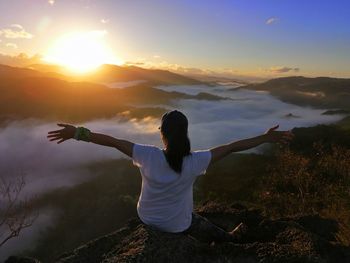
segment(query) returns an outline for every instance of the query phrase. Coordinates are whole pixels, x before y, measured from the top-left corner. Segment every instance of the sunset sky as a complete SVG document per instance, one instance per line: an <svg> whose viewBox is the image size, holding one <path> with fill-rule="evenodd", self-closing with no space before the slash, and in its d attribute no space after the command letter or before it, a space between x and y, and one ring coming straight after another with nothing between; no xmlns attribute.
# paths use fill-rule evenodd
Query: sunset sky
<svg viewBox="0 0 350 263"><path fill-rule="evenodd" d="M196 73L213 72L223 74L276 77L290 75L350 77L350 0L311 0L305 1L291 0L178 0L174 1L158 0L116 0L112 1L102 0L0 0L0 54L14 56L22 52L30 56L39 54L46 58L62 56L58 59L64 60L73 55L62 47L62 37L70 40L78 35L91 44L80 45L80 39L76 44L85 59L84 64L88 64L93 55L89 53L89 49L93 49L99 59L106 63L125 63L148 67L156 67ZM99 53L98 49L103 46L103 50Z"/></svg>

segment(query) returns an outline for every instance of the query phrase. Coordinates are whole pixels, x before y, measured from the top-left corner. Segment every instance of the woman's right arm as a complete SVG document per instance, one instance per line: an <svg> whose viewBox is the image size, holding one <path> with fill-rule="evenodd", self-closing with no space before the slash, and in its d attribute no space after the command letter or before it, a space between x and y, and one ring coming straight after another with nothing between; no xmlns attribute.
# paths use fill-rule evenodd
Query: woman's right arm
<svg viewBox="0 0 350 263"><path fill-rule="evenodd" d="M130 157L132 157L132 154L134 143L126 140L118 139L108 135L97 133L90 132L89 141L96 144L115 148ZM56 124L59 126L65 128L58 130L48 132L48 137L50 141L54 141L58 140L58 144L70 139L74 138L75 133L77 128L75 126L67 124Z"/></svg>
<svg viewBox="0 0 350 263"><path fill-rule="evenodd" d="M267 132L262 135L247 139L236 141L226 144L215 147L210 149L212 156L211 163L215 162L222 159L228 155L233 152L237 152L247 150L258 146L264 143L288 143L294 136L291 131L276 131L280 125L277 126L270 128Z"/></svg>
<svg viewBox="0 0 350 263"><path fill-rule="evenodd" d="M90 142L101 145L111 147L113 147L130 157L132 157L132 154L134 143L131 142L126 140L115 138L111 136L103 134L97 133L91 133L90 136Z"/></svg>

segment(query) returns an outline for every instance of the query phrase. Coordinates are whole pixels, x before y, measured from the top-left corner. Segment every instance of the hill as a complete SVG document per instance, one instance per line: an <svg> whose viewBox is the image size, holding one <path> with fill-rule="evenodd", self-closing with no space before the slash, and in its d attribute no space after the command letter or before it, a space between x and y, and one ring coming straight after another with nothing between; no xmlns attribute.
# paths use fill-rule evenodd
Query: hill
<svg viewBox="0 0 350 263"><path fill-rule="evenodd" d="M113 65L102 65L95 73L88 77L88 80L103 82L115 82L122 81L141 80L145 80L153 83L162 84L198 84L203 83L197 80L164 70L152 69L146 69L134 66L122 66L124 67Z"/></svg>
<svg viewBox="0 0 350 263"><path fill-rule="evenodd" d="M60 79L69 79L69 78L63 75L56 72L42 72L29 68L14 67L6 65L0 64L0 78L3 79L18 79L28 77L48 77Z"/></svg>
<svg viewBox="0 0 350 263"><path fill-rule="evenodd" d="M255 84L250 84L242 87L242 88L254 90L267 91L273 95L286 102L304 106L307 105L319 108L331 108L349 110L350 108L350 79L333 78L323 77L314 78L298 77L286 77L284 78L279 78L270 80L263 83Z"/></svg>
<svg viewBox="0 0 350 263"><path fill-rule="evenodd" d="M238 204L230 205L224 205L210 202L197 209L198 213L224 229L231 230L242 221L248 226L248 230L239 243L206 243L184 234L178 234L164 233L143 224L138 219L130 220L127 225L116 231L86 243L72 251L63 254L54 261L58 263L69 263L82 262L86 263L109 262L230 262L348 262L350 258L350 248L342 246L335 241L335 234L339 227L335 221L314 215L310 215L298 217L281 218L272 220L261 215L258 210L250 209ZM11 257L4 263L14 263L22 262L23 258ZM26 262L39 262L28 258Z"/></svg>
<svg viewBox="0 0 350 263"><path fill-rule="evenodd" d="M11 67L2 65L0 68L0 90L1 94L0 101L1 122L6 121L6 119L17 119L34 117L49 120L59 120L73 122L77 122L91 120L97 118L109 118L119 116L121 113L128 112L128 118L141 118L149 116L160 117L166 110L159 107L139 107L134 105L164 104L171 105L172 101L176 99L195 99L218 100L222 98L210 94L202 93L195 96L176 92L168 92L153 88L153 84L147 83L124 89L114 89L97 83L82 81L68 81L63 78L55 78L51 76L54 73L44 73L32 69Z"/></svg>
<svg viewBox="0 0 350 263"><path fill-rule="evenodd" d="M78 81L84 81L104 83L122 82L140 80L144 80L156 84L160 84L164 85L169 84L185 84L190 85L203 83L192 78L181 75L164 70L152 69L146 69L134 66L121 66L105 64L101 66L94 71L86 74L78 75L74 75L70 74L72 79ZM66 70L62 67L55 65L38 64L34 64L29 66L31 68L43 72L48 73L48 72L52 73L53 72L61 74L63 73L68 74Z"/></svg>

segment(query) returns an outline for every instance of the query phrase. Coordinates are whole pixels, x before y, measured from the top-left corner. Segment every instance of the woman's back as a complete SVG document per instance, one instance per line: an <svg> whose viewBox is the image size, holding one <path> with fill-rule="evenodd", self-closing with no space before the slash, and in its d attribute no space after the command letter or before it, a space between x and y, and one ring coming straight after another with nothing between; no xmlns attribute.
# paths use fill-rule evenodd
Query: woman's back
<svg viewBox="0 0 350 263"><path fill-rule="evenodd" d="M210 150L200 151L195 151L183 158L182 169L181 174L175 172L169 165L162 150L156 146L139 144L134 144L132 158L135 165L139 167L142 177L142 186L137 208L138 214L141 220L145 223L167 232L180 232L188 228L191 224L193 207L193 184L198 175L205 173L211 159L211 154Z"/></svg>

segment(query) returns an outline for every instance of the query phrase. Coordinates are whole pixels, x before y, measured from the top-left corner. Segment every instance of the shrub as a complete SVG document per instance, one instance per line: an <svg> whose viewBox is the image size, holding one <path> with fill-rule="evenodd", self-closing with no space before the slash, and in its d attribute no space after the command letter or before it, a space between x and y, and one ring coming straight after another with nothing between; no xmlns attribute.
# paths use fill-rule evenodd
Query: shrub
<svg viewBox="0 0 350 263"><path fill-rule="evenodd" d="M271 216L288 216L300 214L304 214L317 213L324 216L336 219L339 223L340 229L338 236L338 240L345 244L350 244L350 149L339 146L334 146L325 148L320 144L314 144L313 149L314 155L307 155L289 150L282 150L276 157L276 162L270 166L270 172L264 179L264 187L260 194L261 200L267 214Z"/></svg>

